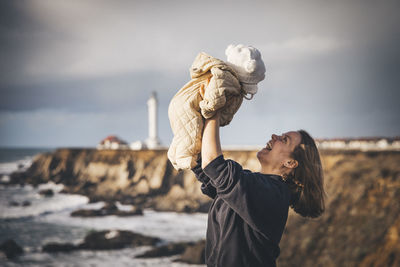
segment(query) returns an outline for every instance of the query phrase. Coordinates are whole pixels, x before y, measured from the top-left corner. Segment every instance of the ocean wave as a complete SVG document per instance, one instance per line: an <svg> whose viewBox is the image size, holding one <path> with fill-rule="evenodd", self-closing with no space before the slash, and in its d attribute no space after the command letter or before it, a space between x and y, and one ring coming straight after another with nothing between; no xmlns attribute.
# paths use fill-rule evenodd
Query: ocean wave
<svg viewBox="0 0 400 267"><path fill-rule="evenodd" d="M71 212L78 209L98 209L104 206L104 202L88 203L88 198L84 196L59 193L64 187L60 184L49 183L40 185L36 188L30 185L0 187L0 219L32 218L36 221L41 222L53 223L62 225L83 227L100 230L111 229L128 230L162 238L166 241L197 241L205 236L207 220L207 214L201 213L190 214L171 212L158 212L151 210L144 210L144 216L138 216L120 217L112 215L101 217L97 217L83 218L70 216ZM40 190L51 189L55 194L51 197L45 197L39 194ZM129 210L131 206L117 203L119 210ZM26 200L31 204L27 206L20 205ZM17 203L11 206L11 202Z"/></svg>
<svg viewBox="0 0 400 267"><path fill-rule="evenodd" d="M29 156L25 157L25 158L14 161L8 162L4 162L0 163L0 177L8 175L14 172L19 171L21 172L27 170L31 165L34 157L27 157Z"/></svg>
<svg viewBox="0 0 400 267"><path fill-rule="evenodd" d="M36 216L43 216L51 214L55 212L60 212L66 210L72 210L88 202L88 198L84 196L64 194L59 193L64 187L60 184L49 183L40 185L36 188L30 185L19 186L19 185L14 186L0 187L0 218L16 218ZM55 194L51 197L46 197L39 194L40 190L51 189ZM23 203L30 203L27 205L23 205Z"/></svg>
<svg viewBox="0 0 400 267"><path fill-rule="evenodd" d="M141 233L146 235L158 237L168 242L187 241L196 241L205 237L207 222L207 214L201 213L188 214L172 212L158 212L151 210L144 210L143 216L118 217L113 215L98 217L85 217L83 218L70 216L70 211L63 211L35 218L37 221L74 226L86 227L91 229L102 230L116 229L121 230L127 230ZM82 208L94 208L95 204L97 209L103 205L94 202L91 206L86 206Z"/></svg>

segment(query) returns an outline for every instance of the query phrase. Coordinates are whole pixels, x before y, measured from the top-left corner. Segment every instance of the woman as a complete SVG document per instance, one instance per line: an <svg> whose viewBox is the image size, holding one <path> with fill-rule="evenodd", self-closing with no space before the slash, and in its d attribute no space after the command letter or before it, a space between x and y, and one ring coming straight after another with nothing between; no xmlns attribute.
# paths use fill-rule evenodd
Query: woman
<svg viewBox="0 0 400 267"><path fill-rule="evenodd" d="M264 148L257 153L257 157L261 165L261 171L256 173L242 169L241 165L234 161L224 159L221 148L219 133L219 112L215 116L205 121L202 143L201 159L193 170L198 180L202 182L202 191L214 199L209 211L205 254L207 266L231 267L236 266L276 266L276 260L280 253L279 244L287 219L289 205L296 212L305 217L319 217L324 210L324 199L323 176L320 158L314 140L304 130L287 132L281 136L274 135Z"/></svg>

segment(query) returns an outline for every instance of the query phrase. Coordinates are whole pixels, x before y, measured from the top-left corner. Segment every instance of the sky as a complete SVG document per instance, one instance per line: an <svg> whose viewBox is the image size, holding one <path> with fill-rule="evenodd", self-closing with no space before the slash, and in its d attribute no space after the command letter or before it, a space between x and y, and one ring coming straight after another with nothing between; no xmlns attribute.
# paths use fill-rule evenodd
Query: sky
<svg viewBox="0 0 400 267"><path fill-rule="evenodd" d="M159 104L158 115L158 135L164 145L169 145L173 137L167 113L169 101L182 86L190 80L189 69L196 55L202 51L225 61L225 48L230 44L252 45L260 51L266 66L266 79L259 84L259 90L252 100L245 100L231 123L221 129L221 141L223 145L264 145L273 132L278 134L291 130L304 129L317 138L388 136L400 136L400 15L400 1L325 1L321 0L289 1L176 1L118 1L0 0L0 147L92 147L110 134L116 135L128 142L146 139L148 134L146 101L153 91L157 92Z"/></svg>

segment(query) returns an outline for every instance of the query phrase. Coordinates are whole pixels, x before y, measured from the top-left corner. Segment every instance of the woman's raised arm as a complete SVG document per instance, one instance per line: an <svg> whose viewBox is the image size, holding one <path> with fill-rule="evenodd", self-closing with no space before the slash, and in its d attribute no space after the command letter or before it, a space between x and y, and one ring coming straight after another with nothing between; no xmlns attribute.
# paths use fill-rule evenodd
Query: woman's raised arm
<svg viewBox="0 0 400 267"><path fill-rule="evenodd" d="M215 115L211 118L206 120L203 131L201 155L202 159L202 167L203 169L213 160L219 156L222 155L222 151L220 141L219 129L220 113L218 110Z"/></svg>

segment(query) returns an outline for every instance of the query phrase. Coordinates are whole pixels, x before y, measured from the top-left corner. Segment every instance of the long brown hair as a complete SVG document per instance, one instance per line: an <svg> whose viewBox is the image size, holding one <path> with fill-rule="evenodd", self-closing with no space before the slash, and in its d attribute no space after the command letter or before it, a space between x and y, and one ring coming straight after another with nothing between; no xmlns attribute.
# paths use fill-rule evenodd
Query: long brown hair
<svg viewBox="0 0 400 267"><path fill-rule="evenodd" d="M294 150L292 154L293 158L298 161L298 166L288 177L286 181L292 193L290 205L294 210L297 213L304 217L310 217L315 218L320 216L325 211L325 204L324 197L325 199L323 171L319 153L316 145L312 137L305 130L298 130L302 138L301 142Z"/></svg>

